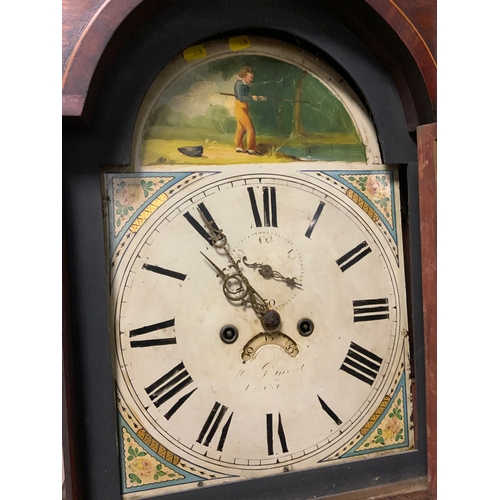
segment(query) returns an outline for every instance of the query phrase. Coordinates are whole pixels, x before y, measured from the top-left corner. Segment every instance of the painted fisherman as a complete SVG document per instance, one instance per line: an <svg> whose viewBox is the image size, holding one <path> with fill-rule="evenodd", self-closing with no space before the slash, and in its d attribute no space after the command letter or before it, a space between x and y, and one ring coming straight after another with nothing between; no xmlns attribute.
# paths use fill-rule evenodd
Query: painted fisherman
<svg viewBox="0 0 500 500"><path fill-rule="evenodd" d="M249 102L268 99L263 96L254 96L250 95L250 86L254 77L252 70L249 66L243 66L237 74L237 79L234 86L235 102L235 116L237 124L234 140L236 152L241 153L246 153L258 156L263 156L256 148L256 141L255 130L249 114ZM246 150L243 145L243 140L246 133Z"/></svg>

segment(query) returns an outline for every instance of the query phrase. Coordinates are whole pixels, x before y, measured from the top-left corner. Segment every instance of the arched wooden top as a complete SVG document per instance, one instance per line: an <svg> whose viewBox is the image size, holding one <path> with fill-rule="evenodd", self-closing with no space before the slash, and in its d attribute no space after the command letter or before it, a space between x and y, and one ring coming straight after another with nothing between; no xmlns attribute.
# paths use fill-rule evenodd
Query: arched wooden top
<svg viewBox="0 0 500 500"><path fill-rule="evenodd" d="M135 30L158 12L168 8L168 2L153 0L84 0L76 1L63 0L63 64L62 87L62 113L63 117L85 120L91 112L93 97L98 90L100 82L109 64L120 47ZM382 17L396 35L404 44L415 61L420 71L428 91L430 101L435 109L436 99L436 69L435 56L429 48L429 44L407 14L398 4L407 4L406 0L365 0L378 15ZM403 100L408 92L408 82L398 83L398 78L394 78ZM364 40L376 53L380 51L390 53L391 47L372 46L374 40L366 39ZM361 38L366 31L366 20L361 20L358 33ZM350 14L352 24L355 14ZM435 0L424 0L428 2L435 3ZM436 40L431 40L431 47Z"/></svg>
<svg viewBox="0 0 500 500"><path fill-rule="evenodd" d="M62 87L62 115L69 117L82 117L91 82L98 64L113 36L123 22L137 6L143 3L147 3L147 0L89 0L77 2L63 1L63 64Z"/></svg>
<svg viewBox="0 0 500 500"><path fill-rule="evenodd" d="M404 43L414 58L425 80L431 101L435 107L437 97L437 80L436 76L437 66L436 59L435 0L421 0L416 2L412 0L366 0L385 20L397 34ZM421 6L419 12L416 8L419 4Z"/></svg>

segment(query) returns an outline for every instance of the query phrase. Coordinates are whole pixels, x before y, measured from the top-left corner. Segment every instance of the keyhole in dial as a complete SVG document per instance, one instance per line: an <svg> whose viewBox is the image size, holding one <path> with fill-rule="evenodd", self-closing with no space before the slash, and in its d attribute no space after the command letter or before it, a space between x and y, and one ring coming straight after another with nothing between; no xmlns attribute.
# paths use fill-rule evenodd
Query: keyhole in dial
<svg viewBox="0 0 500 500"><path fill-rule="evenodd" d="M235 342L237 340L238 336L238 329L233 325L226 325L221 328L220 333L220 337L223 342L227 344L231 344Z"/></svg>
<svg viewBox="0 0 500 500"><path fill-rule="evenodd" d="M300 335L306 337L312 334L312 333L314 329L314 323L308 318L304 318L300 320L299 321L297 325L297 329Z"/></svg>

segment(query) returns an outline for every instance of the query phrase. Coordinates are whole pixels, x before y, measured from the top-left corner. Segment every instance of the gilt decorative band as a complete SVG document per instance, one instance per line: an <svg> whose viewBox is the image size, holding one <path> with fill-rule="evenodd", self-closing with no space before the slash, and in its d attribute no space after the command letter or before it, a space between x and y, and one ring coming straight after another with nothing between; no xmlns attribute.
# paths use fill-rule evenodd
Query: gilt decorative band
<svg viewBox="0 0 500 500"><path fill-rule="evenodd" d="M380 218L370 206L368 203L367 203L358 195L351 189L348 189L346 193L348 197L354 201L358 206L364 210L367 214L374 222L378 222Z"/></svg>

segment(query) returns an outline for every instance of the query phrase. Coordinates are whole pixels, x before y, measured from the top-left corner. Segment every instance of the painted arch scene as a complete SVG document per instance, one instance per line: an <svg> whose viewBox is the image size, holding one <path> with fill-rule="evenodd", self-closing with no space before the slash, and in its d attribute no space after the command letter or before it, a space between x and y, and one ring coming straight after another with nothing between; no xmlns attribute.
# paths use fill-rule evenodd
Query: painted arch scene
<svg viewBox="0 0 500 500"><path fill-rule="evenodd" d="M141 151L142 166L186 164L228 164L257 162L326 161L366 162L366 148L349 113L342 102L318 79L302 68L268 56L241 54L204 62L185 73L163 91L149 116L144 129Z"/></svg>

